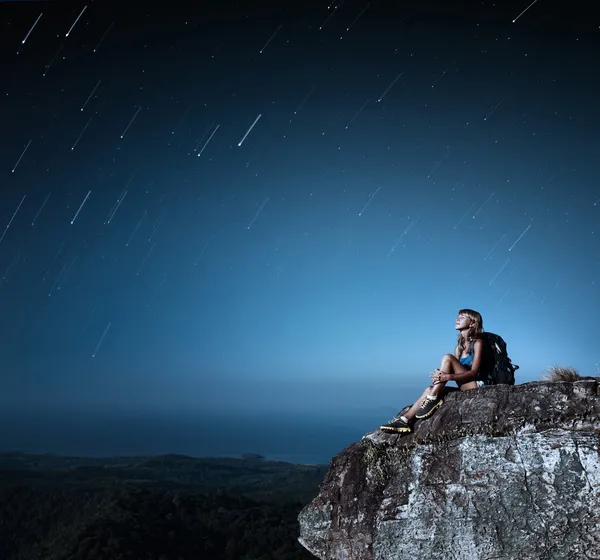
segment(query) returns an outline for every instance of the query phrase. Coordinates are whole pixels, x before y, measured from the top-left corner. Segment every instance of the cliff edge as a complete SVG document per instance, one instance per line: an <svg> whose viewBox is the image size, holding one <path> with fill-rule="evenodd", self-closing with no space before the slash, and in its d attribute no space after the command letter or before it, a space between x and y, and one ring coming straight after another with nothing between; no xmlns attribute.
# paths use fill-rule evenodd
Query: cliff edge
<svg viewBox="0 0 600 560"><path fill-rule="evenodd" d="M431 418L416 422L413 434L401 436L374 430L334 457L317 497L299 513L300 543L317 558L347 560L483 560L516 559L525 560L600 559L600 377L573 382L535 382L513 386L501 385L446 395L444 404Z"/></svg>

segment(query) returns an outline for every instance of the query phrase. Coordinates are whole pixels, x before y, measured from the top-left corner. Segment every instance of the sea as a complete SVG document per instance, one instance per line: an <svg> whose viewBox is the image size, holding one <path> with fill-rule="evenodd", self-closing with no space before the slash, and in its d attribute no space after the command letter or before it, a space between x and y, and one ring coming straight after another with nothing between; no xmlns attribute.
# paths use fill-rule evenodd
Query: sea
<svg viewBox="0 0 600 560"><path fill-rule="evenodd" d="M0 412L0 452L20 451L24 453L87 457L130 456L147 456L173 453L199 457L238 457L246 453L257 453L269 460L289 462L299 464L329 464L331 458L352 443L360 440L362 436L390 420L397 411L377 409L352 411L291 413L248 412L236 411L193 414L130 412L111 413L60 411L48 412L24 411Z"/></svg>

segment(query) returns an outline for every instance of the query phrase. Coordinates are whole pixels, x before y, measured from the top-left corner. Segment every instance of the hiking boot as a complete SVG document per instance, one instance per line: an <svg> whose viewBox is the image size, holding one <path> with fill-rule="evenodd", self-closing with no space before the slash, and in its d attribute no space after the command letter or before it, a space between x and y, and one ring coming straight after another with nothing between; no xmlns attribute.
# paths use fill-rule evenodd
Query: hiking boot
<svg viewBox="0 0 600 560"><path fill-rule="evenodd" d="M415 416L418 419L424 419L430 417L435 411L438 408L443 404L443 400L439 397L434 400L428 398L424 398L421 407Z"/></svg>
<svg viewBox="0 0 600 560"><path fill-rule="evenodd" d="M403 434L404 433L411 433L412 429L411 424L405 422L401 419L397 419L390 423L385 425L380 426L381 430L386 432Z"/></svg>

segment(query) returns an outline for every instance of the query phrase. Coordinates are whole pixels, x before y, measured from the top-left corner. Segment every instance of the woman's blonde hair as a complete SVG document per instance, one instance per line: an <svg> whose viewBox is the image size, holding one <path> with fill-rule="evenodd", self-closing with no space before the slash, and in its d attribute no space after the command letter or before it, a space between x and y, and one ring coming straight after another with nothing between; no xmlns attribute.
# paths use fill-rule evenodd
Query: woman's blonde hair
<svg viewBox="0 0 600 560"><path fill-rule="evenodd" d="M465 333L463 339L463 335L460 331L458 334L458 347L463 351L467 348L470 342L482 337L482 333L484 332L483 325L483 320L480 313L471 309L459 309L458 315L464 314L472 320L472 325Z"/></svg>

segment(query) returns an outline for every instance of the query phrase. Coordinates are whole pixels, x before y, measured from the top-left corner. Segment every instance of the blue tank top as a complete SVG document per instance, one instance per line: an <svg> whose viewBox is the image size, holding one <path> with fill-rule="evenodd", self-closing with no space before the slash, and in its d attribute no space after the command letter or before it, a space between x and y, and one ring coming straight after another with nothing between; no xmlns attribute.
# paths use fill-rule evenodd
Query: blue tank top
<svg viewBox="0 0 600 560"><path fill-rule="evenodd" d="M470 354L469 355L459 360L461 364L469 369L471 369L471 367L473 360L473 356L474 355Z"/></svg>

